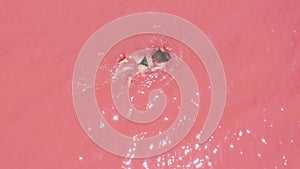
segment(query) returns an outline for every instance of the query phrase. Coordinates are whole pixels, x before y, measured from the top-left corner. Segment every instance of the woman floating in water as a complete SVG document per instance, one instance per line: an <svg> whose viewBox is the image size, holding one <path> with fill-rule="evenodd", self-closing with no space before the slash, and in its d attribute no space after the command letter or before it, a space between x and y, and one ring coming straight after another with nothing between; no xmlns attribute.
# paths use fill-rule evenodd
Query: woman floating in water
<svg viewBox="0 0 300 169"><path fill-rule="evenodd" d="M135 62L137 65L137 67L138 71L136 75L145 75L145 72L150 71L154 71L162 69L166 68L165 67L167 62L171 59L171 55L167 52L162 51L160 48L156 50L156 51L149 55L138 55L138 54L131 57ZM128 62L127 58L128 57L124 56L117 62L120 64L127 62ZM128 85L130 86L132 82L133 77L129 76L128 79Z"/></svg>

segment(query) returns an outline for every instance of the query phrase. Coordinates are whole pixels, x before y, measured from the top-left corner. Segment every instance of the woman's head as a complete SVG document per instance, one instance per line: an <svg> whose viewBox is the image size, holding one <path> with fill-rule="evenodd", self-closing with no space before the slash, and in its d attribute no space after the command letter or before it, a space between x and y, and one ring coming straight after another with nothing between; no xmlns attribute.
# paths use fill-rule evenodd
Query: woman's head
<svg viewBox="0 0 300 169"><path fill-rule="evenodd" d="M162 63L167 62L171 59L171 55L167 52L164 52L160 49L158 49L152 56L152 60L158 63Z"/></svg>

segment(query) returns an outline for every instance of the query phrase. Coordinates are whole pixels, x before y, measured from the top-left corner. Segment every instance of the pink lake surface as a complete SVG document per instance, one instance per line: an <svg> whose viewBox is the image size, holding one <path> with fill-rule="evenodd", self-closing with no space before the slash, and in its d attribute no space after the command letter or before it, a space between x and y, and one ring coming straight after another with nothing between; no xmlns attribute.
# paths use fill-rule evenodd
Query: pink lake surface
<svg viewBox="0 0 300 169"><path fill-rule="evenodd" d="M227 169L254 168L279 169L283 168L296 169L300 167L300 159L297 154L300 150L300 40L300 1L295 0L277 1L266 0L240 1L162 1L56 1L14 1L2 0L0 7L0 97L0 114L0 169L20 168L31 169L61 168L90 169L124 168L128 169L155 168L223 168ZM173 14L188 20L194 24L205 33L214 45L223 63L227 82L227 99L223 116L218 127L210 139L203 144L199 144L196 137L205 119L210 103L209 79L204 67L182 44L169 40L175 53L182 51L190 54L185 60L195 74L201 96L199 116L196 123L188 135L176 146L168 152L150 158L132 159L117 156L103 150L93 142L83 130L77 118L72 99L72 78L76 60L82 47L91 35L106 24L120 17L139 12L161 12ZM167 129L173 122L179 100L173 100L163 115L155 122L144 125L135 124L122 119L112 120L113 116L119 113L110 109L112 101L108 91L105 95L99 91L110 88L96 90L97 100L100 106L108 106L107 121L117 130L128 135L146 132L145 138ZM141 39L133 38L116 45L106 56L107 65L112 67L120 53L128 53L147 47L151 38L149 34ZM136 99L132 102L137 109L144 109L146 97L135 92L142 89L140 84L144 79L140 77L129 91ZM170 101L175 96L179 97L178 87L171 81L166 90ZM99 71L95 82L101 84L106 77Z"/></svg>

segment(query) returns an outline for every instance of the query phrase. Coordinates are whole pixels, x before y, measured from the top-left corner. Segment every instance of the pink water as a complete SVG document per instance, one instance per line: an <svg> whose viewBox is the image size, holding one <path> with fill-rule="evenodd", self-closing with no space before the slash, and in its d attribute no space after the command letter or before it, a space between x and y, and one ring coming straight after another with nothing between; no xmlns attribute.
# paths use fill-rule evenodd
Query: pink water
<svg viewBox="0 0 300 169"><path fill-rule="evenodd" d="M300 3L296 0L280 1L256 1L247 2L231 1L222 2L216 1L192 1L188 3L181 1L98 1L93 2L77 1L68 2L56 1L47 2L21 1L17 2L3 1L0 7L0 52L1 92L0 167L4 169L13 168L123 168L173 168L300 168L300 158L296 155L299 151L300 127L299 105L300 97L300 56L299 35L300 31L299 18ZM227 102L221 122L209 141L199 145L196 136L203 123L209 107L210 99L209 79L205 70L200 61L196 62L191 53L186 60L196 77L201 95L200 110L196 124L186 138L173 149L161 155L145 159L130 159L113 155L103 150L92 141L82 129L76 116L72 99L72 77L77 57L83 45L94 32L112 20L129 14L147 11L153 11L170 13L189 20L203 31L213 43L224 65L227 83ZM162 130L166 130L176 115L173 111L175 106L169 106L159 121L145 125L139 125L120 119L116 121L111 120L116 112L110 110L106 118L116 130L132 136L136 133L147 132L146 138ZM151 36L142 43L137 39L127 43L126 49L120 45L116 45L107 56L108 65L113 65L114 57L123 52L131 52L147 46ZM145 96L134 92L142 88L139 84L145 79L141 78L130 90L131 94L137 97L132 103L141 110L145 107ZM189 52L183 45L172 41L174 53ZM164 89L173 94L167 97L180 96L175 83ZM113 102L109 97L102 97L96 90L97 100L107 106ZM98 73L96 82L101 83L104 74ZM173 100L173 105L178 105L180 100ZM166 115L170 120L163 120Z"/></svg>

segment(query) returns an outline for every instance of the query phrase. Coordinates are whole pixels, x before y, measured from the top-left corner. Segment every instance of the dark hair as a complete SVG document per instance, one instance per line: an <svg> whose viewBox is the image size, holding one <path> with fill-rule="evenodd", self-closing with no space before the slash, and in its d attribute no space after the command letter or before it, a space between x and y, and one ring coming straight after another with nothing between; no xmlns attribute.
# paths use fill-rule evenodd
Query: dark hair
<svg viewBox="0 0 300 169"><path fill-rule="evenodd" d="M158 49L152 56L152 60L153 60L158 63L163 63L169 61L171 59L171 55L167 52L164 52L160 49Z"/></svg>

